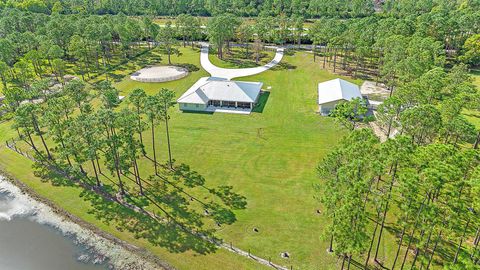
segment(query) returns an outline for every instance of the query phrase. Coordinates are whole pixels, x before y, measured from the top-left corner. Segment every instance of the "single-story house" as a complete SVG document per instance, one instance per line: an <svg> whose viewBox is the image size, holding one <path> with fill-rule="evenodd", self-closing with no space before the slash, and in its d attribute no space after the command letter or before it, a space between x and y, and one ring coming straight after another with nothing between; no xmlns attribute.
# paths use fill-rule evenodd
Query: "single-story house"
<svg viewBox="0 0 480 270"><path fill-rule="evenodd" d="M257 82L234 81L226 79L214 77L202 77L180 97L177 101L179 105L179 109L183 111L195 111L218 112L246 113L250 113L258 101L263 83Z"/></svg>
<svg viewBox="0 0 480 270"><path fill-rule="evenodd" d="M319 110L320 114L324 115L328 115L335 107L339 102L344 101L349 101L355 98L362 98L362 96L359 87L357 85L341 79L337 78L338 79L331 80L324 82L318 84L318 100Z"/></svg>

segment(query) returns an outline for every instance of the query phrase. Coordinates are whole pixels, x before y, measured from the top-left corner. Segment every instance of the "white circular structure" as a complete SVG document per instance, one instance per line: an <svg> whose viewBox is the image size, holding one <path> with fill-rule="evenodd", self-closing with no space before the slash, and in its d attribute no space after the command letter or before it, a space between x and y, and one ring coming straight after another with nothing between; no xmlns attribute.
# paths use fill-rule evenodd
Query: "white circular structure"
<svg viewBox="0 0 480 270"><path fill-rule="evenodd" d="M141 82L164 82L176 80L186 77L188 74L188 70L184 68L176 66L154 66L150 67L147 67L140 70L131 75L130 78L133 80Z"/></svg>

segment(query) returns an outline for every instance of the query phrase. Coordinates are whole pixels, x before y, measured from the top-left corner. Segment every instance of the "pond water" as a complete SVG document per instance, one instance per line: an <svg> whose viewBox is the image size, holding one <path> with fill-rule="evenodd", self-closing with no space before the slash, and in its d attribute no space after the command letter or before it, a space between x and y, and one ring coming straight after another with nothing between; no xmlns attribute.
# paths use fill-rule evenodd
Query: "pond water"
<svg viewBox="0 0 480 270"><path fill-rule="evenodd" d="M56 225L47 223L44 217L39 217L37 208L31 199L20 193L18 189L9 183L0 176L0 269L5 270L92 270L108 269L105 263L102 259L96 258L86 247L77 243L73 235L66 235L54 226Z"/></svg>

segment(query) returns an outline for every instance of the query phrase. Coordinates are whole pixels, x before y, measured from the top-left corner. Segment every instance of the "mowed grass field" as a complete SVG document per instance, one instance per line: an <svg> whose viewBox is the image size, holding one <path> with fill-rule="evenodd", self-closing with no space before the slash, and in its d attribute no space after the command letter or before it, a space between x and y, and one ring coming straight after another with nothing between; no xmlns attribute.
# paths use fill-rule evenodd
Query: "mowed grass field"
<svg viewBox="0 0 480 270"><path fill-rule="evenodd" d="M285 265L293 265L302 269L324 269L329 265L333 266L335 259L325 254L327 243L319 239L325 221L322 216L316 213L320 203L315 199L313 185L319 182L315 169L318 162L336 143L344 133L331 119L318 116L316 101L317 96L316 83L337 77L320 69L310 54L297 53L284 58L290 69L278 68L255 76L236 79L264 82L266 102L262 112L256 112L251 115L182 113L176 108L172 114L171 126L173 155L176 160L190 165L204 176L209 184L216 185L233 185L236 191L247 197L248 205L246 210L237 211L238 222L222 230L220 234L225 240L243 249ZM200 77L208 75L203 70L191 74L182 81L159 84L140 84L127 79L116 85L127 95L134 87L142 87L149 93L153 94L162 87L167 87L175 91L178 97ZM219 59L212 55L211 61L225 67L235 67L230 63L219 64ZM291 259L280 259L280 253L286 251L290 253ZM194 52L192 63L199 65L198 53ZM173 62L182 62L182 57L188 57L188 49L181 58ZM254 233L252 228L258 228L260 232ZM151 148L147 139L146 144L147 149ZM166 147L162 157L166 158Z"/></svg>
<svg viewBox="0 0 480 270"><path fill-rule="evenodd" d="M235 211L238 221L232 225L221 228L218 234L224 241L285 266L292 265L294 269L334 269L338 259L326 253L328 242L320 238L327 221L323 215L315 213L321 206L315 198L314 184L321 183L316 174L316 167L321 158L333 148L345 132L329 118L321 117L316 113L316 83L338 77L320 69L320 63L314 63L311 54L299 52L292 55L286 55L283 61L288 64L255 76L238 79L264 82L265 92L262 97L263 105L250 115L182 113L176 107L172 109L170 123L173 155L177 162L187 164L204 176L208 186L232 185L235 192L247 197L247 209ZM0 166L69 212L122 239L147 249L179 269L266 269L257 263L224 250L219 250L214 253L202 255L193 252L173 253L162 247L153 245L143 239L135 239L130 233L117 230L113 224L105 224L89 213L90 204L79 197L80 189L76 187L55 187L48 183L43 183L32 174L30 161L7 149L3 144L0 148ZM128 76L115 84L121 91L121 95L127 95L135 88L140 87L153 94L163 87L173 89L178 97L199 78L208 75L200 66L199 51L188 48L180 48L182 55L172 57L173 64L186 63L195 65L201 69L180 80L166 83L141 83L130 80ZM164 128L161 124L157 129L157 150L161 160L166 160L167 156ZM391 236L386 235L379 257L394 253L395 243ZM0 141L15 137L15 132L9 128L12 122L0 123ZM147 130L144 141L147 150L151 151L151 140ZM152 172L151 163L142 162L143 173ZM280 257L280 252L288 252L291 258L285 259ZM254 232L252 228L258 228L259 232Z"/></svg>

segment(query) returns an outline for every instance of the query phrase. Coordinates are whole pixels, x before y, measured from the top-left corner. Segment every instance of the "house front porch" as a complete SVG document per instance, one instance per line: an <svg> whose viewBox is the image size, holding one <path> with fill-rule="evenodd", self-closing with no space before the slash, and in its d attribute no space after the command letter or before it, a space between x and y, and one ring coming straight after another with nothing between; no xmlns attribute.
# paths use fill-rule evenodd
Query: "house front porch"
<svg viewBox="0 0 480 270"><path fill-rule="evenodd" d="M219 107L211 105L209 107L208 105L205 111L214 113L217 112L223 113L240 114L250 114L252 110L251 108L230 107Z"/></svg>

